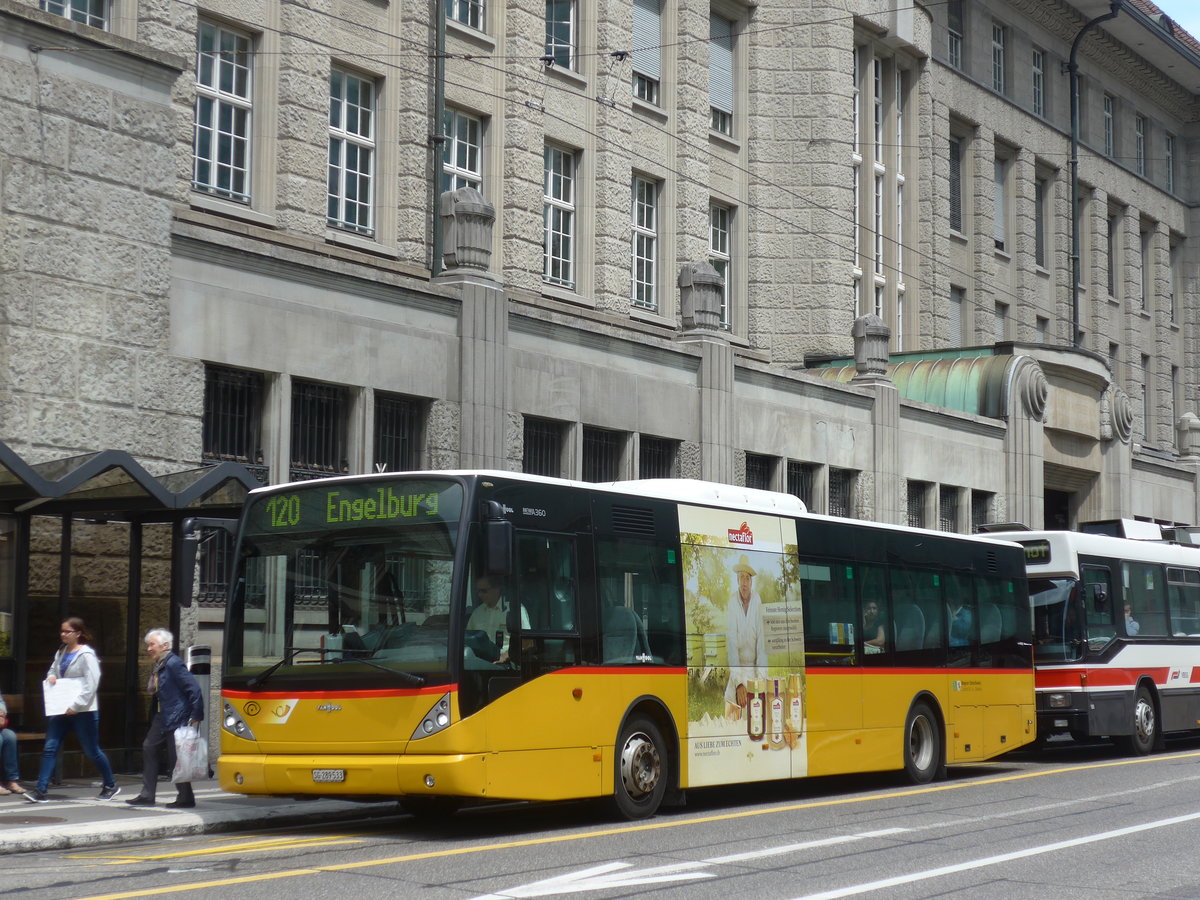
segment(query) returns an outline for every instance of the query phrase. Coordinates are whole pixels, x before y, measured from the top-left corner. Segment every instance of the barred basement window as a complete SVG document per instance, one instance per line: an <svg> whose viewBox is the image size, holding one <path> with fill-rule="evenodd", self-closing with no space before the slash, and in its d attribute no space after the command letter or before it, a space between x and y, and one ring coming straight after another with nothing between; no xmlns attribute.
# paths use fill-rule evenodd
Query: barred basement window
<svg viewBox="0 0 1200 900"><path fill-rule="evenodd" d="M927 495L932 485L925 482L915 481L909 481L907 485L907 520L906 524L910 527L922 528L926 527L925 511Z"/></svg>
<svg viewBox="0 0 1200 900"><path fill-rule="evenodd" d="M375 427L374 470L382 472L410 471L420 468L421 429L423 416L423 403L415 399L376 393L375 398Z"/></svg>
<svg viewBox="0 0 1200 900"><path fill-rule="evenodd" d="M771 486L774 467L774 459L769 456L747 453L746 462L745 487L766 490L770 490Z"/></svg>
<svg viewBox="0 0 1200 900"><path fill-rule="evenodd" d="M939 490L939 530L952 532L957 531L957 526L960 490L956 487L942 485Z"/></svg>
<svg viewBox="0 0 1200 900"><path fill-rule="evenodd" d="M787 483L786 487L787 492L799 498L810 511L816 511L813 504L814 494L814 486L817 468L815 464L792 461L788 461L786 475Z"/></svg>
<svg viewBox="0 0 1200 900"><path fill-rule="evenodd" d="M349 469L347 449L347 422L348 400L346 389L337 386L294 380L292 390L291 464L289 474L290 480L304 480L347 473Z"/></svg>
<svg viewBox="0 0 1200 900"><path fill-rule="evenodd" d="M678 442L667 439L642 436L639 441L639 478L678 478Z"/></svg>
<svg viewBox="0 0 1200 900"><path fill-rule="evenodd" d="M840 469L831 467L829 471L829 514L833 516L850 517L852 513L852 494L854 481L856 473L851 470Z"/></svg>
<svg viewBox="0 0 1200 900"><path fill-rule="evenodd" d="M622 433L584 426L583 433L582 462L581 479L590 482L606 482L619 480L621 452L624 443Z"/></svg>
<svg viewBox="0 0 1200 900"><path fill-rule="evenodd" d="M991 521L992 500L994 495L989 492L971 491L971 527L972 533L977 533L981 527Z"/></svg>
<svg viewBox="0 0 1200 900"><path fill-rule="evenodd" d="M202 425L202 460L213 463L230 461L244 464L265 485L268 480L268 467L265 462L262 444L262 420L264 381L261 373L208 365L206 371L204 411Z"/></svg>
<svg viewBox="0 0 1200 900"><path fill-rule="evenodd" d="M201 530L198 558L198 604L203 607L223 607L227 599L229 569L233 551L234 536L223 528L205 528Z"/></svg>
<svg viewBox="0 0 1200 900"><path fill-rule="evenodd" d="M558 422L527 417L523 421L523 450L522 469L523 473L555 477L560 477L562 473L562 460L563 426Z"/></svg>

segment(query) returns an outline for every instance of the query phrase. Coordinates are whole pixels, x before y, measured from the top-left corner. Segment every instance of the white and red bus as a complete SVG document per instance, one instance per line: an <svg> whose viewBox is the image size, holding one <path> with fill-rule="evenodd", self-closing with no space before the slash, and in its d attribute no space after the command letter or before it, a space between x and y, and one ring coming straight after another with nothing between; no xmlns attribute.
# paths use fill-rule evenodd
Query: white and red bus
<svg viewBox="0 0 1200 900"><path fill-rule="evenodd" d="M1132 754L1143 755L1162 747L1163 734L1200 729L1200 547L1162 540L1157 525L1129 523L1151 527L1157 540L1063 531L994 532L995 537L1020 542L1025 548L1035 639L1034 655L1039 739L1067 732L1078 741L1107 736Z"/></svg>

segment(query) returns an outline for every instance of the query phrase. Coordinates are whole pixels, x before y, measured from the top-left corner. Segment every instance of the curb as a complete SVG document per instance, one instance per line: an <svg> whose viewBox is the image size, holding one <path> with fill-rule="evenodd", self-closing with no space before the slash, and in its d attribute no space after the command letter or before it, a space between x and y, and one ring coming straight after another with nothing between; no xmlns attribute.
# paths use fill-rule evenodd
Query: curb
<svg viewBox="0 0 1200 900"><path fill-rule="evenodd" d="M287 826L398 814L395 802L352 804L341 801L306 801L299 811L294 804L266 809L192 812L172 811L139 816L129 821L104 820L83 823L33 826L0 831L0 856L16 853L98 847L124 842L228 831L243 828Z"/></svg>

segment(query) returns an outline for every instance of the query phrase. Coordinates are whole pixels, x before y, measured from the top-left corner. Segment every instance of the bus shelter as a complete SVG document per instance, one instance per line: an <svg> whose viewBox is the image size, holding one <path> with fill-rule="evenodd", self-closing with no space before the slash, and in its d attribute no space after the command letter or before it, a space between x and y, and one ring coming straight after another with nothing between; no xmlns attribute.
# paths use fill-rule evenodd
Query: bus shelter
<svg viewBox="0 0 1200 900"><path fill-rule="evenodd" d="M28 737L21 745L23 775L31 771L41 747L36 738L45 729L40 685L58 642L58 625L66 616L81 616L87 623L102 664L100 699L102 744L119 770L135 768L148 711L141 637L151 627L169 627L177 637L189 629L188 615L194 591L196 530L188 519L234 519L248 491L260 483L251 471L238 463L229 462L154 476L125 451L109 450L30 464L0 441L0 689L9 703L15 730ZM66 774L83 760L65 756Z"/></svg>

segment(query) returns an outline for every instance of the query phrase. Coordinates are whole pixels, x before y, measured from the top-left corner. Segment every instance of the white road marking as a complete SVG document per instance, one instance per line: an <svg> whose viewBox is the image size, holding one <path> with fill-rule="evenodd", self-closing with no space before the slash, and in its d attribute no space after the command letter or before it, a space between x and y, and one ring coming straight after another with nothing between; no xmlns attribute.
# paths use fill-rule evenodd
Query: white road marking
<svg viewBox="0 0 1200 900"><path fill-rule="evenodd" d="M1179 824L1200 819L1200 812L1189 814L1109 831L956 864L851 886L835 890L806 895L796 900L832 900L943 876L1079 846Z"/></svg>

